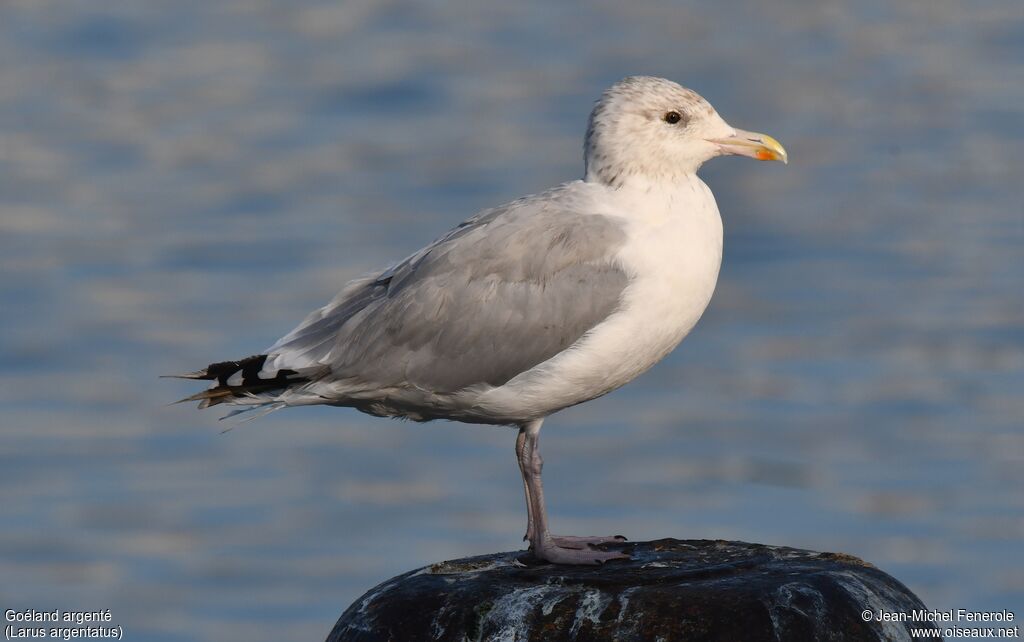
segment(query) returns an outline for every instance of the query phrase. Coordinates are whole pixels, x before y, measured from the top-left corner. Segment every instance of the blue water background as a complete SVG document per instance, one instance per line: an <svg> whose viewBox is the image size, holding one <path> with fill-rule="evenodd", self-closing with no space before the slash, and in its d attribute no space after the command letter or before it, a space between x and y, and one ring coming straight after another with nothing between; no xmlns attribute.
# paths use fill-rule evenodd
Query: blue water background
<svg viewBox="0 0 1024 642"><path fill-rule="evenodd" d="M321 640L345 606L371 586L397 573L441 559L519 548L526 515L509 429L377 420L349 410L317 408L280 412L221 435L217 413L164 405L196 387L158 377L263 349L336 292L346 279L397 260L477 210L580 176L585 115L602 88L628 73L666 75L700 91L736 126L769 132L787 145L790 166L720 158L702 173L718 197L726 228L725 260L716 296L700 325L677 352L624 390L550 418L543 434L549 508L557 532L738 539L853 553L896 575L933 608L1013 609L1024 618L1024 20L1020 1L713 2L420 3L208 0L71 2L10 0L0 6L0 607L110 610L131 640Z"/></svg>

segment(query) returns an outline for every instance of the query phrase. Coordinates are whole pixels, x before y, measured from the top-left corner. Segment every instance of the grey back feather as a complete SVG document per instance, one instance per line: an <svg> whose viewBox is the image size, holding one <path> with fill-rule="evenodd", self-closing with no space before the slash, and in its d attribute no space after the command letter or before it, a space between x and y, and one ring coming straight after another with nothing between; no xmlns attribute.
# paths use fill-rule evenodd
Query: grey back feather
<svg viewBox="0 0 1024 642"><path fill-rule="evenodd" d="M328 305L312 315L269 350L276 367L298 369L328 366L327 377L383 387L415 387L431 393L449 393L477 384L499 385L566 349L615 310L627 283L627 276L612 260L626 238L620 220L579 211L581 201L572 189L576 183L483 212L455 228L442 238L379 275L352 282Z"/></svg>

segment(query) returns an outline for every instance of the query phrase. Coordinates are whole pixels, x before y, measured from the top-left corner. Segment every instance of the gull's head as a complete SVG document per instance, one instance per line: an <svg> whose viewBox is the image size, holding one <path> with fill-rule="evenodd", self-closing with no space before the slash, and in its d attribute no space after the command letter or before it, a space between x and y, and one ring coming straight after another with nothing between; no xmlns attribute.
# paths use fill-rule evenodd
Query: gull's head
<svg viewBox="0 0 1024 642"><path fill-rule="evenodd" d="M586 180L617 187L636 179L649 183L674 180L693 173L706 161L715 156L733 154L764 160L787 160L786 152L775 139L767 135L736 129L725 122L705 99L695 92L666 79L641 76L626 77L604 92L590 115L585 142Z"/></svg>

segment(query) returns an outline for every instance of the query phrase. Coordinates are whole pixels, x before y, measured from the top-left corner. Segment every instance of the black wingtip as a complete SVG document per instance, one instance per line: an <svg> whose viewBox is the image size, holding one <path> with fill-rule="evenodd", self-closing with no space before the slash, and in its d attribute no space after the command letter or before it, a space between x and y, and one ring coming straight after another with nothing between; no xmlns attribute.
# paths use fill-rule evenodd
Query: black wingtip
<svg viewBox="0 0 1024 642"><path fill-rule="evenodd" d="M286 388L309 380L294 370L286 369L277 370L272 378L260 378L262 370L269 355L254 355L240 360L214 363L199 371L177 375L163 375L162 378L172 378L213 381L213 385L208 389L189 396L174 403L198 401L200 409L231 402L233 398L248 396ZM241 381L228 382L240 374Z"/></svg>
<svg viewBox="0 0 1024 642"><path fill-rule="evenodd" d="M267 355L254 355L244 359L212 363L205 368L193 372L181 374L160 375L160 378L172 378L196 380L218 380L221 385L226 385L226 379L236 372L241 371L246 379L258 378L258 373L267 359Z"/></svg>
<svg viewBox="0 0 1024 642"><path fill-rule="evenodd" d="M189 373L165 375L159 375L158 378L172 378L179 379L200 380L207 379L208 377L206 369Z"/></svg>

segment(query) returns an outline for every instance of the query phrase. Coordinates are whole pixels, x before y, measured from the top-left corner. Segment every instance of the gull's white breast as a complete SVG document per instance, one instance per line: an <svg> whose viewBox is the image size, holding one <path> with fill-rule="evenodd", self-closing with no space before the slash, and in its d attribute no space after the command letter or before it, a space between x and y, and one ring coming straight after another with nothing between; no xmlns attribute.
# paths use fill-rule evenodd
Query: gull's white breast
<svg viewBox="0 0 1024 642"><path fill-rule="evenodd" d="M665 357L691 331L705 310L715 289L722 256L722 225L716 202L709 188L697 176L669 190L609 190L606 215L620 216L626 221L627 240L616 259L632 278L619 309L568 349L497 388L487 391L474 401L476 410L496 419L501 418L512 422L541 417L566 407L600 396L624 385Z"/></svg>

